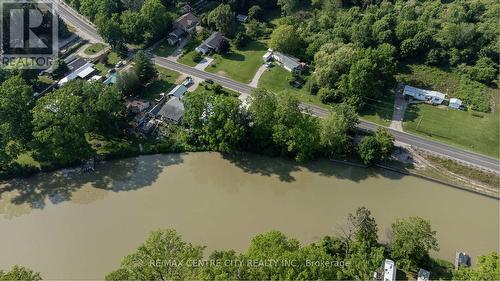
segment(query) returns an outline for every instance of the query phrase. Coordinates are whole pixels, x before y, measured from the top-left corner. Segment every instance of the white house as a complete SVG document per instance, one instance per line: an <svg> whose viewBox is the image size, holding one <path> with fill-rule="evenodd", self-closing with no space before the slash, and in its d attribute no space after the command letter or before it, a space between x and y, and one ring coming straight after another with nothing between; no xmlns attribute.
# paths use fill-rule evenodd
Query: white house
<svg viewBox="0 0 500 281"><path fill-rule="evenodd" d="M396 279L396 271L397 273L395 262L389 259L385 259L384 264L384 271L383 280L386 281L395 281Z"/></svg>
<svg viewBox="0 0 500 281"><path fill-rule="evenodd" d="M92 67L95 66L91 63L88 62L82 66L74 71L70 73L70 74L58 81L58 87L62 86L68 82L78 78L84 79L96 70Z"/></svg>
<svg viewBox="0 0 500 281"><path fill-rule="evenodd" d="M421 268L418 273L417 277L417 281L429 281L430 279L430 272L426 270Z"/></svg>
<svg viewBox="0 0 500 281"><path fill-rule="evenodd" d="M459 99L455 98L451 98L449 104L449 108L456 109L460 109L462 105L462 101Z"/></svg>
<svg viewBox="0 0 500 281"><path fill-rule="evenodd" d="M272 49L268 49L268 53L267 51L263 56L264 63L265 62L269 62L271 59L280 64L288 71L291 72L300 72L304 68L304 64L300 62L301 61L297 58L277 51L273 51Z"/></svg>
<svg viewBox="0 0 500 281"><path fill-rule="evenodd" d="M444 100L446 95L442 93L435 91L422 89L414 87L407 85L405 85L403 93L404 96L408 96L412 97L417 100L428 102L432 104L437 104L437 105L441 104Z"/></svg>

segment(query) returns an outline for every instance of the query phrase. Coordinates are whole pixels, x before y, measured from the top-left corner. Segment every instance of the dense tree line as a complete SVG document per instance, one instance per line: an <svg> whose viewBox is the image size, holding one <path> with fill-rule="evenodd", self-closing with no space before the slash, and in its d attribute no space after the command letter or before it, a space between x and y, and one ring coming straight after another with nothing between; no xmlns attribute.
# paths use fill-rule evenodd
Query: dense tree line
<svg viewBox="0 0 500 281"><path fill-rule="evenodd" d="M152 232L148 239L135 251L124 258L119 268L106 276L107 280L237 280L368 280L372 278L373 272L379 268L385 258L390 258L408 274L415 274L421 266L430 270L432 279L459 279L464 280L469 277L474 277L478 280L496 280L499 276L499 253L493 253L480 257L475 268L468 269L452 270L450 264L434 266L435 261L429 257L429 250L437 248L436 232L432 229L429 221L416 217L397 220L391 227L392 238L386 246L378 242L378 226L368 209L361 207L348 216L341 235L329 236L309 245L302 245L296 240L277 231L273 231L255 236L246 251L238 253L233 250L215 250L205 260L203 253L205 247L185 242L175 230L160 230ZM263 261L279 261L264 265Z"/></svg>
<svg viewBox="0 0 500 281"><path fill-rule="evenodd" d="M353 139L355 134L358 118L354 107L346 104L341 104L334 106L329 115L322 119L304 113L300 105L299 101L289 95L277 95L262 89L257 89L248 100L248 108L243 107L236 97L211 93L195 92L185 97L185 106L184 125L187 129L185 138L186 142L191 148L211 150L224 152L245 151L251 151L273 155L279 155L292 158L298 161L305 161L320 156L344 156L358 152L365 165L385 160L391 153L393 146L393 137L384 129L379 129L374 136L365 136L357 147Z"/></svg>
<svg viewBox="0 0 500 281"><path fill-rule="evenodd" d="M314 72L312 80L311 93L318 94L323 102L332 104L346 102L360 109L365 105L384 96L395 84L394 74L396 74L398 64L421 63L456 72L463 76L461 83L465 87L476 82L491 84L497 79L499 50L498 43L498 15L500 11L500 4L495 1L485 0L471 2L458 0L445 3L438 1L395 1L315 0L307 1L287 0L269 1L268 7L280 7L283 16L276 21L277 26L272 27L269 43L271 48L293 55L311 63ZM246 27L246 34L256 39L264 39L270 31L270 24L262 22L262 8L249 1L241 0L228 1L238 11L247 12L252 17ZM457 95L473 109L486 112L490 110L489 102L490 97L480 91L469 91L461 88Z"/></svg>
<svg viewBox="0 0 500 281"><path fill-rule="evenodd" d="M26 168L17 163L17 159L21 154L28 153L45 168L74 164L92 157L96 153L87 140L90 134L110 135L116 133L119 120L124 108L122 96L114 87L95 82L93 83L79 80L70 82L59 89L48 93L40 99L35 99L33 87L19 74L10 74L0 85L0 145L0 176L4 177L10 174L21 175Z"/></svg>
<svg viewBox="0 0 500 281"><path fill-rule="evenodd" d="M250 106L246 109L235 97L201 92L189 94L185 98L186 111L184 117L184 125L188 129L185 137L187 145L197 148L224 152L245 151L252 151L294 158L298 161L309 160L317 156L345 155L357 151L353 139L358 120L354 107L342 104L335 107L329 116L321 120L308 114L303 113L298 100L286 95L276 95L260 88L254 92L248 102ZM382 159L390 153L391 147L384 150L378 147L374 153L380 157L366 163L372 163Z"/></svg>

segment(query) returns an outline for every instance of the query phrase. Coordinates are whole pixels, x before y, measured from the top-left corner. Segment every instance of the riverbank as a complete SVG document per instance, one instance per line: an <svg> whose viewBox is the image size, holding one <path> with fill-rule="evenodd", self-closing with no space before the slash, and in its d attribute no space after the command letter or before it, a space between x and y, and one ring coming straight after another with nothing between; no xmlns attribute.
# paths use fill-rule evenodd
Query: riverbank
<svg viewBox="0 0 500 281"><path fill-rule="evenodd" d="M388 161L373 165L376 167L405 175L412 175L430 181L446 185L496 199L500 199L499 175L490 172L478 170L477 168L463 165L455 161L445 159L411 147L400 146L396 148ZM114 144L115 149L105 150L107 154L101 154L95 159L104 160L110 160L162 153L181 153L200 152L204 150L195 150L187 151L184 147L177 145L169 141L167 142L158 141L154 142L145 141L139 142L135 141L124 145ZM55 166L51 169L42 170L31 167L12 177L8 177L1 179L0 184L10 179L30 177L40 172L52 172L62 169L77 169L83 165L74 165L65 167ZM360 159L353 157L345 158L329 159L333 162L368 169L372 166L363 164ZM248 152L239 152L239 154Z"/></svg>

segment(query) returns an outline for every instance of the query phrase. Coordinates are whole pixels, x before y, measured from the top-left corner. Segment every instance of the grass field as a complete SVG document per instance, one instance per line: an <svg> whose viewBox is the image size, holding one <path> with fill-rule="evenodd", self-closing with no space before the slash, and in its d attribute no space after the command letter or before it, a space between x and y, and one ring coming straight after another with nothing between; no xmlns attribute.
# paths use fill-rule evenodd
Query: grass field
<svg viewBox="0 0 500 281"><path fill-rule="evenodd" d="M200 41L195 38L193 38L184 48L184 52L178 60L180 63L193 67L197 65L197 63L193 61L193 58L196 53L195 49L200 43Z"/></svg>
<svg viewBox="0 0 500 281"><path fill-rule="evenodd" d="M319 106L325 108L331 108L331 106L321 103L319 97L315 95L311 95L309 91L309 82L310 76L305 76L306 83L300 88L296 88L292 86L288 82L292 74L280 66L275 64L261 76L258 86L278 94L286 94L295 96L299 100L303 102Z"/></svg>
<svg viewBox="0 0 500 281"><path fill-rule="evenodd" d="M157 68L159 76L159 79L153 82L146 87L141 93L141 97L147 100L154 101L158 97L160 93L168 91L175 86L175 82L180 75L179 73L164 68L158 67Z"/></svg>
<svg viewBox="0 0 500 281"><path fill-rule="evenodd" d="M382 98L377 100L374 99L370 100L366 100L363 109L359 113L360 117L365 120L381 125L385 126L389 126L391 122L393 113L394 105L394 94L392 91L388 91L386 95Z"/></svg>
<svg viewBox="0 0 500 281"><path fill-rule="evenodd" d="M95 68L98 70L100 75L105 75L108 73L109 69L113 68L120 60L120 59L119 55L115 52L114 53L113 51L108 53L108 59L107 64L101 63L103 62L97 62L99 63L95 64Z"/></svg>
<svg viewBox="0 0 500 281"><path fill-rule="evenodd" d="M217 54L213 55L214 60L211 65L207 67L206 71L219 74L230 78L240 82L247 83L251 82L256 72L263 63L262 57L265 53L268 47L263 42L253 41L249 41L245 46L240 49L232 46L230 51L226 54L222 55Z"/></svg>
<svg viewBox="0 0 500 281"><path fill-rule="evenodd" d="M103 50L105 46L104 44L100 43L96 43L91 45L84 50L84 53L88 55L93 55Z"/></svg>
<svg viewBox="0 0 500 281"><path fill-rule="evenodd" d="M408 107L405 117L404 130L425 136L431 137L437 140L462 147L467 149L498 158L500 154L499 129L500 124L499 105L499 95L498 91L484 86L486 92L492 96L492 113L483 113L475 112L471 110L467 111L451 110L444 107L438 107L425 104L415 105ZM419 65L411 65L407 67L405 72L398 75L398 80L406 82L417 86L440 91L444 93L448 93L451 98L456 93L459 82L460 76L456 73L444 71L431 67Z"/></svg>

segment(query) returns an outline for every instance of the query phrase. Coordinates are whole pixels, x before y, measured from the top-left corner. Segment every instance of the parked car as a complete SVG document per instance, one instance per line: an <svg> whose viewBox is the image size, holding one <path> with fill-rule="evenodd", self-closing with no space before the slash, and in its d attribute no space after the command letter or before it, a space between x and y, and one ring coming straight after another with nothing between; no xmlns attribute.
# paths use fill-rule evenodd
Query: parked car
<svg viewBox="0 0 500 281"><path fill-rule="evenodd" d="M188 87L192 85L194 83L192 78L188 76L182 84L186 87Z"/></svg>
<svg viewBox="0 0 500 281"><path fill-rule="evenodd" d="M211 79L206 79L205 82L209 84L214 84L214 81Z"/></svg>
<svg viewBox="0 0 500 281"><path fill-rule="evenodd" d="M122 61L118 61L120 62L116 63L115 68L119 68L123 66L124 64L124 62Z"/></svg>
<svg viewBox="0 0 500 281"><path fill-rule="evenodd" d="M165 96L165 93L161 93L155 100L157 102L158 102L162 101Z"/></svg>
<svg viewBox="0 0 500 281"><path fill-rule="evenodd" d="M266 68L271 68L273 66L272 62L268 62L265 64Z"/></svg>

